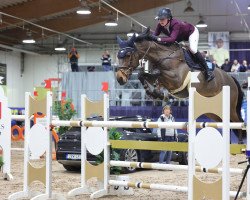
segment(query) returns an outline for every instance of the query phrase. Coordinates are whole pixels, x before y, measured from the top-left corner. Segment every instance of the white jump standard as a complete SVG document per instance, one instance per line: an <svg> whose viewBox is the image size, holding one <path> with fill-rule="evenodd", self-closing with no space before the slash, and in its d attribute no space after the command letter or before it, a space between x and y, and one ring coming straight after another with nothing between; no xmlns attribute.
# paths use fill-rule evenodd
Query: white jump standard
<svg viewBox="0 0 250 200"><path fill-rule="evenodd" d="M3 176L5 180L12 180L13 178L10 171L11 171L11 125L11 112L9 108L8 107L7 97L5 96L2 88L0 88L0 149L2 152L3 165L2 168Z"/></svg>
<svg viewBox="0 0 250 200"><path fill-rule="evenodd" d="M93 106L87 101L86 96L82 96L82 121L52 121L54 125L61 125L82 126L82 158L81 187L72 190L67 195L72 196L91 193L91 198L98 198L107 195L114 194L111 186L121 186L122 189L132 187L183 192L188 192L188 200L207 198L227 200L236 195L236 191L229 191L229 180L230 172L233 174L243 174L243 169L229 169L229 157L230 153L229 148L230 143L229 138L229 128L232 127L239 129L245 128L244 123L230 123L229 118L229 87L223 87L223 91L215 97L206 98L198 94L193 87L191 89L190 96L189 119L189 169L187 166L156 164L158 163L137 163L122 161L111 161L108 151L109 149L109 142L107 136L107 127L155 128L182 128L187 127L187 123L181 122L174 123L152 122L123 122L107 121L108 117L108 96L104 94L104 101L97 107L97 103ZM117 166L124 167L131 166L140 168L161 169L188 170L189 178L188 187L179 186L164 184L150 184L138 182L131 182L127 180L110 180L109 166ZM215 153L220 156L215 156L217 160L202 160L200 154L206 155L209 152L203 149L206 145L203 144L204 140L209 134L212 135L210 139L221 146L217 147L213 146L213 148L222 149ZM201 182L195 175L195 172L205 172L222 174L222 179L214 184ZM223 119L223 123L196 123L196 118L205 113L214 113ZM104 149L104 162L97 166L91 166L86 159L86 150L95 155L99 154ZM92 192L87 184L87 180L92 177L97 177L102 183L98 191ZM104 121L85 121L92 114L104 116ZM224 140L215 128L222 128ZM119 195L124 195L132 194L132 191L127 193L121 190ZM218 108L211 109L211 106L206 105L218 104ZM202 128L198 135L199 137L196 136L196 128ZM222 159L223 161L222 168L216 168ZM196 161L201 165L200 167L194 166ZM246 193L240 192L239 196L246 196ZM96 137L101 144L97 144ZM100 111L102 106L104 114ZM104 129L96 128L94 127L104 127ZM215 194L210 191L216 191ZM202 195L199 191L203 191ZM201 144L205 146L200 147Z"/></svg>
<svg viewBox="0 0 250 200"><path fill-rule="evenodd" d="M51 118L52 100L52 94L48 91L46 98L40 101L35 99L28 93L25 94L25 130L24 153L24 172L23 191L18 192L11 194L8 198L9 200L13 200L27 198L33 200L58 199L64 199L61 194L56 194L52 193L52 149L51 144L52 140L52 136L50 133ZM35 181L39 181L45 185L45 193L39 194L41 193L31 191L30 185ZM33 117L33 114L38 112L42 113L46 116L44 120L38 124L38 122L31 127L30 121ZM39 159L46 152L46 158L45 165L41 167L34 167L32 163L31 164L32 159Z"/></svg>

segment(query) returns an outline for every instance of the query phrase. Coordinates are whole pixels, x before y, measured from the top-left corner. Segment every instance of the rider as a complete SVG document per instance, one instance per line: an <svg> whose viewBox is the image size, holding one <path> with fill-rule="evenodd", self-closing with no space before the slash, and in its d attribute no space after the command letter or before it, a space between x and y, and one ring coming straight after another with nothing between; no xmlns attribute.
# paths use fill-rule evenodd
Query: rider
<svg viewBox="0 0 250 200"><path fill-rule="evenodd" d="M191 51L195 56L198 61L202 66L205 71L205 77L208 82L212 80L214 76L213 72L209 70L206 62L200 52L197 50L198 48L199 32L197 28L191 24L173 18L172 15L171 10L168 8L161 8L158 12L158 14L156 18L159 22L156 29L154 33L155 34L151 36L152 40L163 43L172 43L176 41L178 42L183 41L189 41L189 47ZM168 36L163 36L159 37L159 36L161 32Z"/></svg>

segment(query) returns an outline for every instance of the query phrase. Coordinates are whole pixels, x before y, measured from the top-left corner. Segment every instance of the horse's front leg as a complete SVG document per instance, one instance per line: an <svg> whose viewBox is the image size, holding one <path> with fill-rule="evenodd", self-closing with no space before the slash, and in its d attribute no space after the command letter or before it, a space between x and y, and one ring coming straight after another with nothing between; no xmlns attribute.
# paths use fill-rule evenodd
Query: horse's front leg
<svg viewBox="0 0 250 200"><path fill-rule="evenodd" d="M163 100L165 99L164 93L161 89L159 84L158 83L157 79L158 79L159 74L152 74L146 73L143 71L142 71L138 74L138 78L142 84L145 90L147 95L154 99L158 99Z"/></svg>

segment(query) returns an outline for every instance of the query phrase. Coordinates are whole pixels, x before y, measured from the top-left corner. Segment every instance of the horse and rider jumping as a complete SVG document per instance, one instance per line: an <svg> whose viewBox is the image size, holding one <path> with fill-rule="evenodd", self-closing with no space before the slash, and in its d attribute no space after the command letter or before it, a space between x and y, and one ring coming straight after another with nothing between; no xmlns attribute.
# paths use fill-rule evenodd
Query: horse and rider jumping
<svg viewBox="0 0 250 200"><path fill-rule="evenodd" d="M208 70L207 64L201 54L197 50L199 33L197 37L196 28L191 28L188 23L186 23L173 19L170 9L160 9L157 17L160 21L157 27L155 34L151 35L148 29L143 33L138 36L133 35L130 39L124 41L117 37L117 39L120 49L118 53L119 67L116 76L118 82L122 85L126 83L132 73L139 65L139 60L143 58L149 60L152 65L153 70L157 69L159 72L157 76L146 73L141 73L139 78L144 86L158 82L160 86L168 90L169 93L179 98L187 98L190 79L190 67L187 65L182 47L174 41L188 40L190 44L190 50L193 54L196 61L202 66L203 72L198 75L199 83L194 83L192 84L200 94L206 97L214 96L221 92L223 86L230 85L230 120L233 122L243 122L241 115L241 106L244 94L237 80L232 77L224 71L219 68L215 68L213 72ZM162 30L161 19L167 19L168 29L166 33L169 37L158 37L159 29ZM216 115L207 112L207 116L217 122L222 120ZM185 29L189 31L189 37L186 33L186 39L179 36L183 31ZM242 132L238 131L237 135L240 144L243 141ZM193 45L192 40L197 40L196 45ZM168 38L172 37L173 34L174 39L166 40ZM177 33L172 34L177 29L178 29Z"/></svg>

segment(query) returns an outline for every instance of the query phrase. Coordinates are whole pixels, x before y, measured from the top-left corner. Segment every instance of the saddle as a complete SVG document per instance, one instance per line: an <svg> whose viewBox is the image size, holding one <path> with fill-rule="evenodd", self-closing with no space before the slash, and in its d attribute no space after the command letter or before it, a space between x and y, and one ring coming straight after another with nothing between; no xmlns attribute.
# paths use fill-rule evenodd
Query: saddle
<svg viewBox="0 0 250 200"><path fill-rule="evenodd" d="M197 60L193 54L194 53L189 52L191 51L184 48L182 48L184 54L184 58L185 58L187 64L191 70L192 71L196 70L201 71L203 71L203 69L201 65ZM207 65L209 69L209 71L214 71L215 67L215 64L211 63L213 62L207 61L206 60L207 64Z"/></svg>

